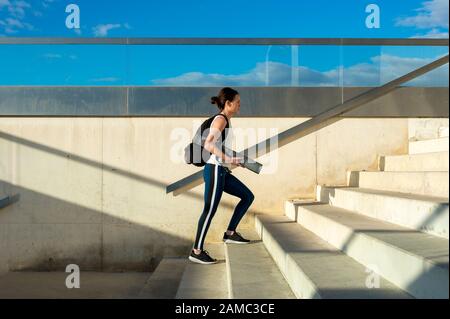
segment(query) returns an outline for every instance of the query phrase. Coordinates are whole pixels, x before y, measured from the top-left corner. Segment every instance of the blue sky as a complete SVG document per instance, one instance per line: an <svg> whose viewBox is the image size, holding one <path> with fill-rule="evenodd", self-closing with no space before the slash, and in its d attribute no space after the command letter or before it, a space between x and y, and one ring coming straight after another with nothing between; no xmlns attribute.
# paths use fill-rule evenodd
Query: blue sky
<svg viewBox="0 0 450 319"><path fill-rule="evenodd" d="M170 1L116 0L0 0L0 36L29 37L263 37L346 37L377 38L448 37L448 0L405 0L401 1L381 0L376 1L346 0L335 1L325 0L304 1L282 0L230 0L226 2L215 0ZM298 52L287 46L229 46L127 46L0 46L0 85L177 85L181 86L210 85L258 86L321 85L378 85L448 52L448 48L346 47L300 47ZM80 7L80 30L68 29L65 24L67 14L64 9L72 2ZM448 85L448 65L418 82L423 85ZM380 28L367 29L365 8L369 4L376 4L380 9ZM299 65L293 65L293 57L298 54Z"/></svg>

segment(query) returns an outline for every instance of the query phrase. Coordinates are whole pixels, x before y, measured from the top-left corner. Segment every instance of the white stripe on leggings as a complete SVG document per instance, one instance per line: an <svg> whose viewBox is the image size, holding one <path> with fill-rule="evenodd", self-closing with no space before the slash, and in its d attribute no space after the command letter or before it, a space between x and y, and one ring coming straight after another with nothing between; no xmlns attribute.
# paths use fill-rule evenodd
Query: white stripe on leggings
<svg viewBox="0 0 450 319"><path fill-rule="evenodd" d="M199 250L202 242L202 239L205 234L206 226L207 225L212 212L213 206L214 208L214 203L216 191L218 176L218 165L214 165L215 167L214 185L213 189L212 200L211 198L210 208L207 216L203 225L202 231L199 240L199 247L196 248Z"/></svg>

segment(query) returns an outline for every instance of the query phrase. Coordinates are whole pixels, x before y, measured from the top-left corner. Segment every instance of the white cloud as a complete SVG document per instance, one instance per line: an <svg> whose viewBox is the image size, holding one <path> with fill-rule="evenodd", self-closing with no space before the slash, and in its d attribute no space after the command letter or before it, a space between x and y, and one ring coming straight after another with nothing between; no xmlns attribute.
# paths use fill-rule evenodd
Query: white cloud
<svg viewBox="0 0 450 319"><path fill-rule="evenodd" d="M65 58L65 57L69 59L74 60L78 59L78 56L74 54L67 55L63 55L58 53L46 53L42 55L42 56L47 59L60 59Z"/></svg>
<svg viewBox="0 0 450 319"><path fill-rule="evenodd" d="M114 77L106 77L102 78L98 78L90 79L91 82L115 82L120 81L120 78Z"/></svg>
<svg viewBox="0 0 450 319"><path fill-rule="evenodd" d="M0 20L0 31L3 31L8 34L14 34L19 32L22 30L34 30L34 26L29 23L25 20L28 13L36 17L42 17L43 13L38 9L33 1L33 8L29 1L21 0L0 0L0 10L6 9L8 15L2 20ZM45 9L52 3L58 0L45 0L39 4L42 4Z"/></svg>
<svg viewBox="0 0 450 319"><path fill-rule="evenodd" d="M412 71L431 62L443 56L438 56L431 58L408 58L385 54L372 59L375 63L379 63L381 74L382 75L381 79L383 83L394 79ZM423 75L416 79L407 83L407 85L422 86L448 86L448 75L449 69L448 64Z"/></svg>
<svg viewBox="0 0 450 319"><path fill-rule="evenodd" d="M99 37L103 37L107 36L109 31L115 29L121 28L121 24L101 24L96 26L92 29L95 36Z"/></svg>
<svg viewBox="0 0 450 319"><path fill-rule="evenodd" d="M266 70L268 70L269 76L268 86L291 86L291 75L293 71L299 72L301 86L339 86L341 81L339 68L332 69L324 72L301 66L295 70L289 65L277 62L259 62L253 69L246 73L229 75L197 72L193 72L185 73L175 77L170 78L151 80L152 84L162 86L266 86ZM380 55L372 58L370 63L361 63L348 67L343 70L344 78L343 80L344 86L378 86L392 80L432 61L439 57L433 59L415 58L407 58L390 55ZM408 83L408 85L427 86L448 86L448 65L447 65Z"/></svg>
<svg viewBox="0 0 450 319"><path fill-rule="evenodd" d="M433 29L424 34L417 34L412 37L413 38L433 38L437 39L438 38L442 38L447 39L449 36L449 32L442 31L436 28Z"/></svg>
<svg viewBox="0 0 450 319"><path fill-rule="evenodd" d="M51 53L47 53L43 55L45 58L50 59L61 59L62 57L62 55L58 54Z"/></svg>
<svg viewBox="0 0 450 319"><path fill-rule="evenodd" d="M264 62L258 62L255 67L247 73L227 75L221 74L207 74L199 72L189 72L173 78L152 80L155 85L172 85L189 86L193 85L202 86L220 86L226 83L229 85L254 86L264 86L266 83L266 70L269 75L269 85L274 86L289 86L291 82L291 78L292 66L282 63L269 61L267 64ZM327 74L303 67L298 67L302 84L311 83L318 85L332 85L335 80L332 75Z"/></svg>
<svg viewBox="0 0 450 319"><path fill-rule="evenodd" d="M422 3L422 7L415 10L417 13L416 15L408 17L402 17L397 19L396 25L401 26L415 27L420 29L435 28L448 28L449 24L449 0L430 0Z"/></svg>
<svg viewBox="0 0 450 319"><path fill-rule="evenodd" d="M9 17L4 20L0 20L0 27L3 28L4 32L8 34L13 34L18 32L18 31L23 29L28 30L33 30L34 28L31 24L27 23L15 18L14 18Z"/></svg>
<svg viewBox="0 0 450 319"><path fill-rule="evenodd" d="M9 26L20 28L23 28L24 26L24 24L20 21L16 19L8 18L7 17L6 22L7 22Z"/></svg>
<svg viewBox="0 0 450 319"><path fill-rule="evenodd" d="M157 79L152 81L155 85L168 86L166 85L183 86L220 86L224 85L237 86L265 86L268 78L268 86L291 86L291 74L293 69L290 65L282 63L269 61L270 62L258 62L254 68L247 73L227 75L221 74L207 74L200 72L189 72L176 77L164 79ZM297 71L300 75L300 81L301 85L334 86L338 86L338 72L331 70L327 72L321 72L300 66ZM265 75L267 71L268 77Z"/></svg>
<svg viewBox="0 0 450 319"><path fill-rule="evenodd" d="M56 1L54 0L43 0L42 5L42 6L46 8L49 7L50 4Z"/></svg>
<svg viewBox="0 0 450 319"><path fill-rule="evenodd" d="M21 19L25 17L25 11L30 8L31 8L31 6L28 2L20 0L21 1L15 1L11 3L8 7L8 11L12 17L15 17Z"/></svg>
<svg viewBox="0 0 450 319"><path fill-rule="evenodd" d="M9 6L10 4L9 0L0 0L0 9L1 9L6 6Z"/></svg>

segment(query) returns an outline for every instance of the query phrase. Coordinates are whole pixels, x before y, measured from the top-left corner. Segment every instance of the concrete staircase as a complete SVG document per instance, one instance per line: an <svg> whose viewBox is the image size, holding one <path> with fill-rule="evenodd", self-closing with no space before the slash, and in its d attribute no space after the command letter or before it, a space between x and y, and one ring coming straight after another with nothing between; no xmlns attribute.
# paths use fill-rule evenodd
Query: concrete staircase
<svg viewBox="0 0 450 319"><path fill-rule="evenodd" d="M211 255L218 259L219 263L211 265L206 265L196 264L189 261L184 272L176 295L176 299L228 299L227 280L227 272L224 257L224 249L223 244L209 244L205 245L205 249L209 251Z"/></svg>
<svg viewBox="0 0 450 319"><path fill-rule="evenodd" d="M265 245L277 264L297 298L350 298L354 299L361 298L368 299L393 298L397 299L410 298L410 296L389 282L380 277L379 289L369 289L372 285L370 275L365 267L305 227L293 221L286 216L278 216L258 215L256 219L256 227Z"/></svg>
<svg viewBox="0 0 450 319"><path fill-rule="evenodd" d="M255 241L248 245L225 245L227 271L228 295L229 299L293 299L295 297L276 265L261 241ZM254 232L247 231L245 235L249 238L254 238L258 235Z"/></svg>
<svg viewBox="0 0 450 319"><path fill-rule="evenodd" d="M247 245L219 244L209 244L205 247L213 256L219 260L219 263L212 265L201 265L188 262L180 283L175 299L293 299L295 297L276 265L261 241L257 239L257 234L252 230L245 230L241 233L246 237L252 239L252 243Z"/></svg>
<svg viewBox="0 0 450 319"><path fill-rule="evenodd" d="M448 268L449 233L448 182L449 162L448 127L441 127L433 138L410 140L410 154L393 156L380 156L379 161L379 171L348 172L347 187L318 186L315 200L290 200L285 203L285 216L275 216L257 215L255 224L258 233L295 294L299 298L448 298L449 285Z"/></svg>
<svg viewBox="0 0 450 319"><path fill-rule="evenodd" d="M208 246L212 254L224 259L221 263L211 266L187 264L176 297L181 298L373 298L381 299L438 298L448 298L449 284L449 206L448 180L449 168L448 127L439 127L437 132L424 134L427 138L414 138L410 143L410 154L379 156L379 170L371 172L366 171L348 172L347 186L318 186L315 199L285 201L285 215L255 215L256 232L248 231L242 233L254 241L248 245L231 245L217 244Z"/></svg>
<svg viewBox="0 0 450 319"><path fill-rule="evenodd" d="M137 299L171 299L175 298L178 288L181 279L187 264L187 259L183 258L163 258L160 262L155 270L148 278L143 288L139 292Z"/></svg>

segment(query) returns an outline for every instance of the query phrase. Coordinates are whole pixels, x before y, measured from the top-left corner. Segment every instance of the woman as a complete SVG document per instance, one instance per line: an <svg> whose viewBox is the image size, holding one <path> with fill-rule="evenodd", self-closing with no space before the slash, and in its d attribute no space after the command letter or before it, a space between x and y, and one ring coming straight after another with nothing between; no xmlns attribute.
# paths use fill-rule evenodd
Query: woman
<svg viewBox="0 0 450 319"><path fill-rule="evenodd" d="M215 117L211 124L209 132L205 141L204 148L212 154L206 162L203 173L205 184L204 203L204 208L199 220L195 243L188 260L202 264L213 264L218 261L211 257L203 248L205 238L221 198L223 192L239 197L241 200L235 208L234 212L227 229L223 236L223 241L227 243L246 244L250 241L242 237L236 230L238 224L254 200L254 195L241 181L231 174L230 167L242 166L242 158L232 157L222 151L220 146L222 142L222 132L235 114L239 112L240 106L240 97L238 92L230 88L226 87L221 90L218 95L211 98L211 103L217 105L220 111ZM227 144L225 139L224 144Z"/></svg>

